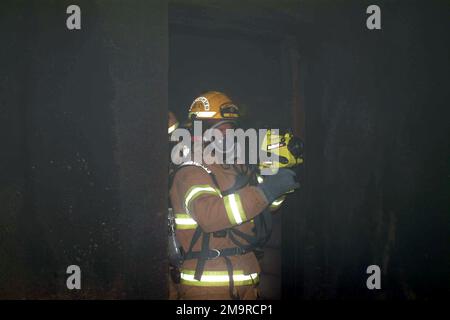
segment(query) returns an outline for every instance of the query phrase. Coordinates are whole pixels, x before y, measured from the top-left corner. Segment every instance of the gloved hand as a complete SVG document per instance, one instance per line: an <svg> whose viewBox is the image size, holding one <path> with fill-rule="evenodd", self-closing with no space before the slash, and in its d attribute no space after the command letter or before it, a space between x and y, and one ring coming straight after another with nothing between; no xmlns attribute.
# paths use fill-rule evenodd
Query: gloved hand
<svg viewBox="0 0 450 320"><path fill-rule="evenodd" d="M265 195L269 203L271 203L279 197L287 192L300 187L299 183L295 181L295 172L289 169L280 168L277 174L264 176L264 179L262 183L258 185Z"/></svg>

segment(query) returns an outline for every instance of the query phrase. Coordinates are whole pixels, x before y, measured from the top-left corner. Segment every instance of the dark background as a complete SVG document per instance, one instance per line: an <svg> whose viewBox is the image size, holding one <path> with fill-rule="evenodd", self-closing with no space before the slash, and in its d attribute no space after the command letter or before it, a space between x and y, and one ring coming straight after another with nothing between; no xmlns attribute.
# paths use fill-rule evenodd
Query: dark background
<svg viewBox="0 0 450 320"><path fill-rule="evenodd" d="M274 262L281 247L281 271L275 267L275 278L281 276L281 288L272 289L284 298L321 299L430 299L450 296L449 219L449 64L450 48L448 39L450 5L448 1L174 1L148 1L78 1L82 11L82 31L67 31L65 9L72 1L38 1L1 2L0 92L2 155L0 162L0 298L165 298L165 224L167 147L165 143L167 107L182 119L194 97L205 90L224 90L244 109L246 126L292 127L306 142L306 163L301 174L302 190L290 198L277 219L281 235L271 245ZM82 269L82 291L70 292L65 288L66 266L78 263ZM366 7L372 3L381 6L382 30L371 31L366 28ZM382 290L366 290L366 268L375 263L382 269Z"/></svg>

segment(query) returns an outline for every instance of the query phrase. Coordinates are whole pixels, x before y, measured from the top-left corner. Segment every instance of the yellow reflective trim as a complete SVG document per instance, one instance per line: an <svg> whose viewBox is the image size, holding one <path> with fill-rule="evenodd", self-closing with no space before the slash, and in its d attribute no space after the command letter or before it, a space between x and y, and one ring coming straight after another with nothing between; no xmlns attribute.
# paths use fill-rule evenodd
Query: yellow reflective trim
<svg viewBox="0 0 450 320"><path fill-rule="evenodd" d="M280 199L282 200L277 200L273 201L271 205L276 206L278 206L282 204L284 200L285 199Z"/></svg>
<svg viewBox="0 0 450 320"><path fill-rule="evenodd" d="M241 216L242 222L243 222L247 221L247 217L245 213L245 211L242 204L240 196L236 192L235 197L235 198L239 213L240 213L240 218Z"/></svg>
<svg viewBox="0 0 450 320"><path fill-rule="evenodd" d="M237 225L242 224L245 220L246 222L247 218L245 212L243 208L239 194L235 193L224 197L224 202L228 217L232 225Z"/></svg>
<svg viewBox="0 0 450 320"><path fill-rule="evenodd" d="M190 218L192 217L188 214L184 213L177 213L176 215L175 213L175 218L179 218L181 219L186 218Z"/></svg>
<svg viewBox="0 0 450 320"><path fill-rule="evenodd" d="M197 228L197 224L193 225L176 225L176 229L179 230L195 230Z"/></svg>
<svg viewBox="0 0 450 320"><path fill-rule="evenodd" d="M175 219L176 229L181 230L196 229L197 227L197 222L193 219L187 214L175 214Z"/></svg>
<svg viewBox="0 0 450 320"><path fill-rule="evenodd" d="M207 271L203 272L200 282L194 278L195 271L188 270L184 270L180 273L181 279L181 283L186 285L199 286L229 286L229 277L227 271ZM259 281L259 276L256 272L248 275L244 275L242 270L233 272L233 277L234 285L240 286L241 285L248 285L257 284Z"/></svg>
<svg viewBox="0 0 450 320"><path fill-rule="evenodd" d="M202 275L208 275L206 276L213 275L228 275L228 271L226 270L222 271L204 271ZM181 272L185 274L191 275L195 275L195 270L186 269L182 269ZM243 270L239 270L239 269L233 271L233 274L238 275L242 275L244 274Z"/></svg>
<svg viewBox="0 0 450 320"><path fill-rule="evenodd" d="M229 203L229 199L228 197L224 197L224 204L228 218L232 226L237 225L237 223L234 216L232 212L231 205Z"/></svg>
<svg viewBox="0 0 450 320"><path fill-rule="evenodd" d="M261 175L258 174L256 177L257 181L259 184L263 183L264 179Z"/></svg>
<svg viewBox="0 0 450 320"><path fill-rule="evenodd" d="M208 194L220 196L220 191L214 188L209 185L194 185L186 192L185 199L185 207L187 212L189 213L189 209L191 202L195 200L197 198L202 195Z"/></svg>
<svg viewBox="0 0 450 320"><path fill-rule="evenodd" d="M214 116L217 112L211 111L200 111L198 112L194 112L198 118L209 118Z"/></svg>
<svg viewBox="0 0 450 320"><path fill-rule="evenodd" d="M196 224L196 221L194 219L188 218L176 218L175 220L177 224L184 225Z"/></svg>
<svg viewBox="0 0 450 320"><path fill-rule="evenodd" d="M271 203L270 208L271 210L275 210L279 208L284 201L286 197L284 194L283 196L282 196L275 200Z"/></svg>
<svg viewBox="0 0 450 320"><path fill-rule="evenodd" d="M179 226L192 226L196 227L197 225L196 221L194 219L188 218L176 218L175 221L176 225Z"/></svg>
<svg viewBox="0 0 450 320"><path fill-rule="evenodd" d="M178 128L179 124L178 122L168 128L168 134L171 134L174 130Z"/></svg>
<svg viewBox="0 0 450 320"><path fill-rule="evenodd" d="M275 201L270 205L270 209L274 210L279 208L281 205L283 201L275 202Z"/></svg>

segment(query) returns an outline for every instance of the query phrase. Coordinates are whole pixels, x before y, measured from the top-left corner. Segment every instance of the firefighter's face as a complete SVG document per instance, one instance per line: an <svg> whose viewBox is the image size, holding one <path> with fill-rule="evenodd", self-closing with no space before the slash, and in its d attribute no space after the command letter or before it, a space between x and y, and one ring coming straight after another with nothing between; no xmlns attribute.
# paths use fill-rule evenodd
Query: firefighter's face
<svg viewBox="0 0 450 320"><path fill-rule="evenodd" d="M233 138L228 145L227 141L226 130L235 129L236 129L236 125L235 124L230 122L228 122L221 124L214 128L220 131L222 135L222 138L214 142L218 148L218 150L223 150L219 153L225 154L229 154L235 156L239 150L237 149L239 149L234 140Z"/></svg>

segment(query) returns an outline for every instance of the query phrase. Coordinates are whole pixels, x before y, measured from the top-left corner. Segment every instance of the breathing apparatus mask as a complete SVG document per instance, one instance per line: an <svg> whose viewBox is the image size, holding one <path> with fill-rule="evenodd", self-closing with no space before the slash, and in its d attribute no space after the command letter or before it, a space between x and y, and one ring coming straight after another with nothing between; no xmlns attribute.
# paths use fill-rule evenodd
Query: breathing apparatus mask
<svg viewBox="0 0 450 320"><path fill-rule="evenodd" d="M267 161L259 160L259 169L267 169L276 170L279 168L291 168L296 167L304 163L303 153L304 149L304 142L298 137L294 136L291 130L281 130L277 133L270 129L268 129L260 145L261 151L267 154L268 158L274 153L278 159L274 161Z"/></svg>
<svg viewBox="0 0 450 320"><path fill-rule="evenodd" d="M303 155L304 149L304 142L298 137L293 135L292 130L279 130L267 129L260 134L256 134L257 145L260 150L255 150L255 145L250 145L250 138L239 139L234 135L227 135L222 131L222 136L212 142L221 153L234 159L245 159L245 164L249 165L257 164L259 170L268 169L275 171L280 168L293 168L302 165L304 161ZM223 123L218 123L210 128L216 128ZM233 123L232 130L237 128L236 123ZM254 157L252 159L252 152Z"/></svg>
<svg viewBox="0 0 450 320"><path fill-rule="evenodd" d="M214 154L216 159L220 159L222 163L226 163L230 162L235 163L238 158L242 157L243 148L234 137L234 134L228 134L228 130L234 131L238 126L237 122L233 120L224 120L216 122L210 123L206 122L206 126L203 137L204 146L208 146L214 150Z"/></svg>
<svg viewBox="0 0 450 320"><path fill-rule="evenodd" d="M187 158L191 157L191 152L196 145L204 150L206 154L211 154L214 158L215 163L230 164L238 164L255 165L261 171L269 169L275 172L280 168L291 168L300 166L304 162L303 153L304 145L301 139L293 135L292 130L276 130L272 129L258 130L253 134L249 134L243 129L239 128L236 120L203 121L196 123L192 122L184 127L190 130L191 138L190 146L183 146L184 149L178 150Z"/></svg>

